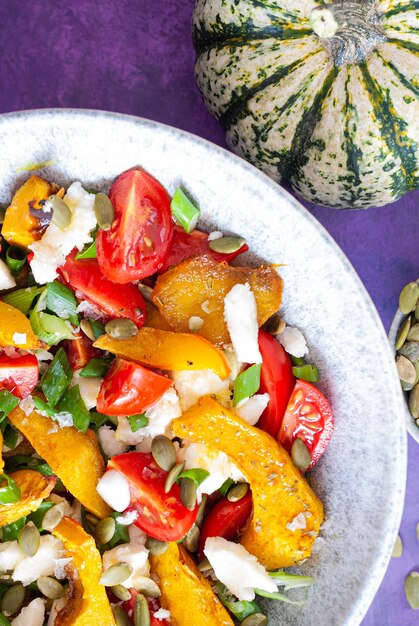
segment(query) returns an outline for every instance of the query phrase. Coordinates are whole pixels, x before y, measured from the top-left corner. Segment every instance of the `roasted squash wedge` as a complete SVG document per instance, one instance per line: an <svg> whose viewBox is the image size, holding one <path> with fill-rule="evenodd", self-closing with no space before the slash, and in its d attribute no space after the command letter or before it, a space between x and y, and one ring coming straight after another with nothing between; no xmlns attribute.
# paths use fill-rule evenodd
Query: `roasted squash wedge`
<svg viewBox="0 0 419 626"><path fill-rule="evenodd" d="M0 300L0 346L5 347L9 346L29 350L46 348L46 344L37 337L34 332L29 321L23 313L14 307Z"/></svg>
<svg viewBox="0 0 419 626"><path fill-rule="evenodd" d="M158 277L152 296L153 302L172 327L179 332L188 332L190 317L197 316L203 320L203 324L198 333L216 345L230 342L229 334L224 318L224 298L234 285L248 283L256 299L259 327L280 308L282 289L282 280L274 267L261 267L254 269L246 267L237 267L218 262L209 257L203 256L188 259Z"/></svg>
<svg viewBox="0 0 419 626"><path fill-rule="evenodd" d="M245 475L251 487L253 500L253 513L246 525L241 536L240 541L248 551L256 556L268 570L294 565L309 556L323 518L323 505L281 445L265 432L248 424L207 395L172 423L173 432L176 436L207 445L223 452L229 456Z"/></svg>
<svg viewBox="0 0 419 626"><path fill-rule="evenodd" d="M161 590L161 605L171 612L171 626L233 626L234 623L218 598L213 592L210 584L197 568L192 558L182 546L173 542L164 553L158 556L150 556L151 572L158 577Z"/></svg>
<svg viewBox="0 0 419 626"><path fill-rule="evenodd" d="M56 477L52 476L44 476L38 472L33 470L19 470L9 475L20 489L21 495L20 499L16 503L0 506L0 527L11 524L32 512L37 510L43 500L49 496L56 483Z"/></svg>

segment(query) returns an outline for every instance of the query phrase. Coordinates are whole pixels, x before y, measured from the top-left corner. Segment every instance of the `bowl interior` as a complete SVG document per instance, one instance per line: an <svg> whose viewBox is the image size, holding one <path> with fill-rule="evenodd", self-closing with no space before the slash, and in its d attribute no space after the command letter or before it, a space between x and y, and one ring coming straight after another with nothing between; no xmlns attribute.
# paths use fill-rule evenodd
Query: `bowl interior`
<svg viewBox="0 0 419 626"><path fill-rule="evenodd" d="M387 565L401 516L406 470L406 450L403 401L392 354L379 318L360 281L342 252L315 219L285 191L244 161L202 140L174 129L136 118L100 112L49 110L0 116L0 202L7 202L11 193L29 174L16 171L29 162L53 161L54 165L39 173L60 183L81 180L90 188L106 190L116 174L139 163L161 180L170 193L181 183L201 207L203 228L239 234L246 238L252 251L244 261L255 263L260 259L284 265L279 269L285 284L283 307L286 320L303 331L310 347L311 360L318 365L321 375L320 386L330 400L335 414L335 433L327 453L312 472L311 483L325 503L327 519L323 532L324 546L300 569L316 576L317 584L309 591L307 603L302 609L277 603L269 604L271 624L293 626L313 626L313 615L320 616L323 624L353 626L359 624L378 587Z"/></svg>

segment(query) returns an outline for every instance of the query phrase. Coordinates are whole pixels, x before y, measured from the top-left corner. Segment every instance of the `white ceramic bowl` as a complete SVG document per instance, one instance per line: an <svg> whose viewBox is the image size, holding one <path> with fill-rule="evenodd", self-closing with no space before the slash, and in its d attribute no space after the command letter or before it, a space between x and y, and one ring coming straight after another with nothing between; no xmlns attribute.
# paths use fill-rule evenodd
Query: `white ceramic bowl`
<svg viewBox="0 0 419 626"><path fill-rule="evenodd" d="M16 169L30 162L56 162L39 174L63 184L73 180L83 181L87 187L106 190L117 174L139 163L161 180L171 193L181 182L202 208L202 227L240 234L246 238L252 251L244 261L255 262L262 260L286 265L280 269L285 282L283 306L286 320L302 329L309 343L312 361L318 365L321 373L321 387L330 400L335 414L336 428L330 447L311 475L311 483L324 502L328 519L323 535L325 543L320 553L309 560L300 570L314 574L318 582L310 591L304 609L272 602L269 606L270 624L289 626L355 626L359 624L378 587L387 566L400 520L405 486L406 450L403 400L392 354L379 317L359 278L339 248L318 222L289 194L266 176L239 158L205 141L175 129L137 118L96 111L44 110L0 116L0 202L7 202L12 192L28 175Z"/></svg>

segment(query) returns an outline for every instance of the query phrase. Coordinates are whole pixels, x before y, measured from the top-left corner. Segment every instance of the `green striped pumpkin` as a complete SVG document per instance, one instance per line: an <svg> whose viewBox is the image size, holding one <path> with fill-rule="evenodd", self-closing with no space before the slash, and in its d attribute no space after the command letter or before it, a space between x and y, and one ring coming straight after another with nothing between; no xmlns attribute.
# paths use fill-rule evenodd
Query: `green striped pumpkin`
<svg viewBox="0 0 419 626"><path fill-rule="evenodd" d="M383 205L418 187L419 105L419 0L350 0L346 1L308 0L197 0L194 13L193 27L194 41L197 52L196 79L207 106L224 127L228 144L238 154L253 163L277 181L283 181L306 200L326 206L360 208Z"/></svg>

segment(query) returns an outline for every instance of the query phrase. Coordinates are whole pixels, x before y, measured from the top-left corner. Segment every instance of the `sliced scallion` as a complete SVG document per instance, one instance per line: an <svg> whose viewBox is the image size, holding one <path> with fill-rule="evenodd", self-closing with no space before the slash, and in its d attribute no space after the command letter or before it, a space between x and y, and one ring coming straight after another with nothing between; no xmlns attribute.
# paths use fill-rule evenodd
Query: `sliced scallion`
<svg viewBox="0 0 419 626"><path fill-rule="evenodd" d="M0 475L0 504L4 505L11 504L18 502L21 496L20 490L16 483L11 477L4 473Z"/></svg>
<svg viewBox="0 0 419 626"><path fill-rule="evenodd" d="M220 492L222 496L226 496L230 488L234 483L234 481L230 478L228 478L221 486L218 491Z"/></svg>
<svg viewBox="0 0 419 626"><path fill-rule="evenodd" d="M292 367L292 373L297 379L301 379L310 382L317 382L319 379L319 374L318 369L315 365L307 364L302 365L296 365Z"/></svg>
<svg viewBox="0 0 419 626"><path fill-rule="evenodd" d="M199 487L210 474L208 471L200 468L192 468L182 472L178 477L178 480L184 478L189 478L195 482L196 487Z"/></svg>
<svg viewBox="0 0 419 626"><path fill-rule="evenodd" d="M79 375L82 377L103 377L106 373L110 366L111 361L107 358L92 358L89 362L84 368L79 371Z"/></svg>
<svg viewBox="0 0 419 626"><path fill-rule="evenodd" d="M306 360L302 357L296 357L292 355L290 355L291 360L294 366L302 366L306 364Z"/></svg>
<svg viewBox="0 0 419 626"><path fill-rule="evenodd" d="M89 319L88 318L88 322L89 322L93 332L95 339L98 339L101 335L105 334L105 328L104 324L97 320Z"/></svg>
<svg viewBox="0 0 419 626"><path fill-rule="evenodd" d="M241 622L248 617L255 614L263 614L263 611L260 605L255 601L239 601L234 595L230 593L226 586L219 581L218 580L215 586L217 595L224 606Z"/></svg>
<svg viewBox="0 0 419 626"><path fill-rule="evenodd" d="M254 364L239 374L236 379L234 386L233 405L236 406L242 400L251 396L257 392L260 386L260 380L261 364Z"/></svg>
<svg viewBox="0 0 419 626"><path fill-rule="evenodd" d="M33 400L36 408L40 411L46 413L47 416L53 418L55 414L55 412L46 401L39 397L34 395Z"/></svg>
<svg viewBox="0 0 419 626"><path fill-rule="evenodd" d="M69 323L58 317L44 312L47 296L46 291L44 291L33 309L29 318L32 328L37 336L43 341L51 346L56 344L65 339L72 339L73 337Z"/></svg>
<svg viewBox="0 0 419 626"><path fill-rule="evenodd" d="M313 585L315 582L315 578L311 576L305 575L291 574L283 570L274 571L268 572L270 577L272 578L277 585L284 587L284 591L287 591L291 589L307 587Z"/></svg>
<svg viewBox="0 0 419 626"><path fill-rule="evenodd" d="M19 404L19 400L16 396L11 394L8 390L4 389L0 391L0 412L4 413L6 416Z"/></svg>
<svg viewBox="0 0 419 626"><path fill-rule="evenodd" d="M3 441L4 445L10 449L10 450L14 450L17 444L18 440L19 432L7 419L2 422L1 428L2 426Z"/></svg>
<svg viewBox="0 0 419 626"><path fill-rule="evenodd" d="M277 592L271 592L259 589L254 589L255 593L259 596L271 599L280 601L286 603L297 606L304 606L305 601L293 600L284 594Z"/></svg>
<svg viewBox="0 0 419 626"><path fill-rule="evenodd" d="M22 268L26 261L27 256L27 252L23 249L16 246L9 246L6 252L6 262L13 274L17 274Z"/></svg>
<svg viewBox="0 0 419 626"><path fill-rule="evenodd" d="M31 513L28 517L28 521L32 521L39 530L43 529L42 528L42 522L45 515L48 510L54 506L55 506L54 502L45 501L40 504L37 510Z"/></svg>
<svg viewBox="0 0 419 626"><path fill-rule="evenodd" d="M65 352L63 348L59 348L54 357L48 369L41 378L40 384L43 392L51 407L55 407L70 383L73 375L72 369Z"/></svg>
<svg viewBox="0 0 419 626"><path fill-rule="evenodd" d="M76 311L77 305L76 299L72 291L67 287L57 281L54 281L47 284L47 288L46 305L49 310L57 315L58 317L69 321L76 326L79 324L79 319Z"/></svg>
<svg viewBox="0 0 419 626"><path fill-rule="evenodd" d="M26 315L28 314L32 306L34 299L45 290L45 287L38 287L34 286L26 288L19 289L4 296L2 299L4 302L17 309Z"/></svg>
<svg viewBox="0 0 419 626"><path fill-rule="evenodd" d="M5 542L12 541L16 541L18 537L19 531L25 526L26 522L26 517L22 517L15 522L10 524L8 524L2 527L2 541ZM1 622L0 625L1 626Z"/></svg>
<svg viewBox="0 0 419 626"><path fill-rule="evenodd" d="M143 428L148 425L149 421L148 418L145 413L144 413L136 415L128 416L127 419L130 425L132 432L136 432L140 429Z"/></svg>
<svg viewBox="0 0 419 626"><path fill-rule="evenodd" d="M171 212L173 217L184 229L188 234L195 228L200 216L200 211L185 194L179 186L175 191L171 203Z"/></svg>
<svg viewBox="0 0 419 626"><path fill-rule="evenodd" d="M57 409L60 412L66 412L72 414L74 427L83 432L87 430L90 420L90 415L80 394L80 390L78 385L74 385L64 393L58 404Z"/></svg>

